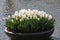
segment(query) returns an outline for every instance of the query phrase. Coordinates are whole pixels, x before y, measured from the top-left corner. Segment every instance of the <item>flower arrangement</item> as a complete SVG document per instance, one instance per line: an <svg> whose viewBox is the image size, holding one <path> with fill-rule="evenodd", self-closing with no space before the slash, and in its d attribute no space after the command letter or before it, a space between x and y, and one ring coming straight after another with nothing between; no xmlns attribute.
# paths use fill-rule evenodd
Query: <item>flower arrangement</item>
<svg viewBox="0 0 60 40"><path fill-rule="evenodd" d="M8 19L6 21L6 26L9 31L13 32L17 32L17 33L21 32L22 33L26 33L39 32L45 31L49 30L54 27L54 24L55 20L51 15L46 13L47 12L35 10L27 9L29 10L23 9L22 10L16 11L12 16L8 16Z"/></svg>

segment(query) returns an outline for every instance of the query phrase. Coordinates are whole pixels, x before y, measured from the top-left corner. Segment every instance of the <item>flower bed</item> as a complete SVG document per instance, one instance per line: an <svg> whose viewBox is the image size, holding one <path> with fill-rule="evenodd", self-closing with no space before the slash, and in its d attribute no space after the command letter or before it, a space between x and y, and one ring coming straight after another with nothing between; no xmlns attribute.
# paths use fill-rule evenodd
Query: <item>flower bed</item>
<svg viewBox="0 0 60 40"><path fill-rule="evenodd" d="M6 26L9 31L13 32L17 32L18 34L18 32L23 33L29 33L32 32L30 33L35 32L40 32L49 30L54 27L54 24L55 20L51 15L46 13L47 12L35 10L27 9L29 10L23 9L22 10L16 11L12 16L8 16L8 19L6 21Z"/></svg>

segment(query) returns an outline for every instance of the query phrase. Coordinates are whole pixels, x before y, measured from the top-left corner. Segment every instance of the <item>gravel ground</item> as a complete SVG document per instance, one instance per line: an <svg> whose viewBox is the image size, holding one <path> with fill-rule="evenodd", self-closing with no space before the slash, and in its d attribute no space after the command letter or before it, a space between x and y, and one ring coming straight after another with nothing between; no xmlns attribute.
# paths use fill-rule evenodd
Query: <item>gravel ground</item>
<svg viewBox="0 0 60 40"><path fill-rule="evenodd" d="M53 32L52 39L49 40L60 40L60 0L12 0L13 1L14 8L13 11L23 9L25 8L26 9L30 8L30 9L38 9L38 10L43 10L50 14L56 19L55 30L54 33ZM7 12L6 7L7 5L6 4L9 4L6 2L6 0L0 0L0 40L9 40L9 38L7 37L7 35L4 33L4 29L5 27L4 28L5 20L2 19L8 16L7 15L9 15L9 12L11 12L11 11ZM8 9L9 10L9 9ZM7 14L7 15L6 14Z"/></svg>

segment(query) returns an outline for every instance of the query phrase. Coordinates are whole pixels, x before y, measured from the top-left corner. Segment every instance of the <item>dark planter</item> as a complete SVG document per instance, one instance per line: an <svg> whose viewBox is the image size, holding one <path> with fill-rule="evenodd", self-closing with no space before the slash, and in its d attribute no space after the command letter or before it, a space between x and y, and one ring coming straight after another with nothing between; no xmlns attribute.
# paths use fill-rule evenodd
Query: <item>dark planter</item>
<svg viewBox="0 0 60 40"><path fill-rule="evenodd" d="M54 30L54 28L53 28L50 30L44 32L32 33L16 33L10 32L6 29L8 28L5 28L5 32L11 39L12 40L36 40L40 39L49 38L52 34Z"/></svg>

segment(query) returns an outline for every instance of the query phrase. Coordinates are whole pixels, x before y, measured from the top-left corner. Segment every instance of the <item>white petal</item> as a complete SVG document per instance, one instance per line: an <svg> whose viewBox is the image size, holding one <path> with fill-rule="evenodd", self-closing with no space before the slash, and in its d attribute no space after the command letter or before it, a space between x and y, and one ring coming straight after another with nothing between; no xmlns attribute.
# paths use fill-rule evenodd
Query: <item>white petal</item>
<svg viewBox="0 0 60 40"><path fill-rule="evenodd" d="M20 21L23 21L23 18L21 18Z"/></svg>
<svg viewBox="0 0 60 40"><path fill-rule="evenodd" d="M45 14L45 18L48 18L50 16L47 14Z"/></svg>
<svg viewBox="0 0 60 40"><path fill-rule="evenodd" d="M16 10L15 15L18 15L18 11L17 12Z"/></svg>
<svg viewBox="0 0 60 40"><path fill-rule="evenodd" d="M28 11L31 11L31 9L28 9Z"/></svg>
<svg viewBox="0 0 60 40"><path fill-rule="evenodd" d="M50 19L48 20L52 19L52 17L50 14L48 19Z"/></svg>
<svg viewBox="0 0 60 40"><path fill-rule="evenodd" d="M15 15L12 15L12 18L15 18Z"/></svg>
<svg viewBox="0 0 60 40"><path fill-rule="evenodd" d="M8 15L8 18L10 18L10 15Z"/></svg>
<svg viewBox="0 0 60 40"><path fill-rule="evenodd" d="M11 21L14 22L13 18Z"/></svg>
<svg viewBox="0 0 60 40"><path fill-rule="evenodd" d="M29 20L29 17L26 17L27 20Z"/></svg>
<svg viewBox="0 0 60 40"><path fill-rule="evenodd" d="M37 18L37 20L40 20L40 18Z"/></svg>
<svg viewBox="0 0 60 40"><path fill-rule="evenodd" d="M22 15L22 18L26 18L26 15Z"/></svg>
<svg viewBox="0 0 60 40"><path fill-rule="evenodd" d="M17 20L18 20L17 16L16 19Z"/></svg>
<svg viewBox="0 0 60 40"><path fill-rule="evenodd" d="M30 19L32 19L32 16L30 16Z"/></svg>

